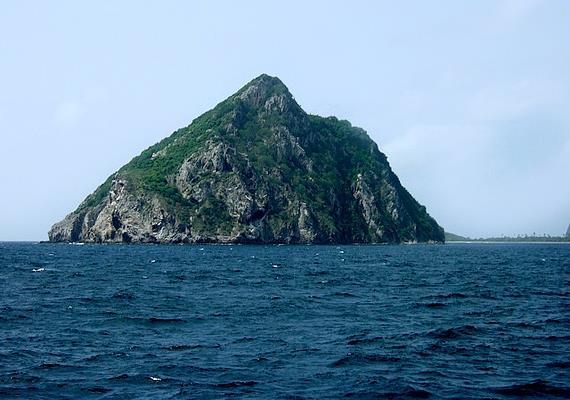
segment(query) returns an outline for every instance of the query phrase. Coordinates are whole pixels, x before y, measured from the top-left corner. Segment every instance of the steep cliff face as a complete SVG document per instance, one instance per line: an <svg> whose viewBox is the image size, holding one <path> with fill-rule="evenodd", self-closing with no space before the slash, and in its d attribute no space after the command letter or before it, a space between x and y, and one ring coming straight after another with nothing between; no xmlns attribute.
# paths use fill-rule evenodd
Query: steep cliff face
<svg viewBox="0 0 570 400"><path fill-rule="evenodd" d="M295 101L283 83L277 78L261 75L235 94L172 135L146 150L110 177L73 212L52 227L49 233L49 241L118 242L164 242L303 243L444 242L443 230L402 186L382 153L364 131L334 117L324 118L306 114Z"/></svg>

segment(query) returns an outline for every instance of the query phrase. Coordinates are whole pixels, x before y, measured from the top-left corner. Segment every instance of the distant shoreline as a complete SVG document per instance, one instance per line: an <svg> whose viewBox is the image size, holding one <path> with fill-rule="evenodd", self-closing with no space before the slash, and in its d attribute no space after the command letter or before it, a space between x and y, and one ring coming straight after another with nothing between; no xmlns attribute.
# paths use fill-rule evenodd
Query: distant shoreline
<svg viewBox="0 0 570 400"><path fill-rule="evenodd" d="M537 236L536 234L532 235L503 236L497 237L487 237L473 238L459 235L449 232L445 232L446 239L446 243L528 243L570 243L570 236L547 235Z"/></svg>
<svg viewBox="0 0 570 400"><path fill-rule="evenodd" d="M513 240L454 240L452 241L446 241L445 244L570 244L570 241L535 241Z"/></svg>

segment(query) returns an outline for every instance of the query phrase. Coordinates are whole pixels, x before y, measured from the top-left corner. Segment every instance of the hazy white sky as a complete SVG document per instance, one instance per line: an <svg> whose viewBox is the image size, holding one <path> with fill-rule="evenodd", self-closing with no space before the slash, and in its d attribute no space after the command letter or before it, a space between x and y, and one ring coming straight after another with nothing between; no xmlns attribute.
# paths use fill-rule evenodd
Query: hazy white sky
<svg viewBox="0 0 570 400"><path fill-rule="evenodd" d="M0 240L45 240L51 224L64 217L112 173L138 153L207 110L262 72L280 77L308 113L342 117L367 130L386 155L404 185L448 231L473 236L525 233L563 234L570 219L570 0L533 0L417 1L293 1L281 2L251 1L78 2L4 1L0 15L0 182Z"/></svg>

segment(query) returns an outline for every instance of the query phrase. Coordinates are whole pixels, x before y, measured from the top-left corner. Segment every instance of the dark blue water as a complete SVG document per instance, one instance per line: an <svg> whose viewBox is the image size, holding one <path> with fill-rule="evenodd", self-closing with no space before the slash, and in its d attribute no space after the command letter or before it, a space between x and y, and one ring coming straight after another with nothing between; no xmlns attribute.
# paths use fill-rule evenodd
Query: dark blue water
<svg viewBox="0 0 570 400"><path fill-rule="evenodd" d="M570 397L570 245L485 244L432 246L180 246L65 245L0 243L0 396L30 398L217 398L231 396L242 398L457 398Z"/></svg>

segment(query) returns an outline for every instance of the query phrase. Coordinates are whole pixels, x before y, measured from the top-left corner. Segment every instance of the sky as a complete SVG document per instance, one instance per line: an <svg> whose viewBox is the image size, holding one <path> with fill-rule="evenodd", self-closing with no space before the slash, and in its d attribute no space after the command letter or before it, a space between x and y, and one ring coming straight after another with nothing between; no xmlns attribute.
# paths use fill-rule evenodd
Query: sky
<svg viewBox="0 0 570 400"><path fill-rule="evenodd" d="M325 116L334 115L366 130L384 153L403 184L447 231L472 237L524 234L564 234L570 219L570 0L388 1L203 1L120 1L23 1L3 2L0 21L0 240L45 240L50 226L64 217L110 175L137 154L217 104L262 72L281 78L306 112Z"/></svg>

